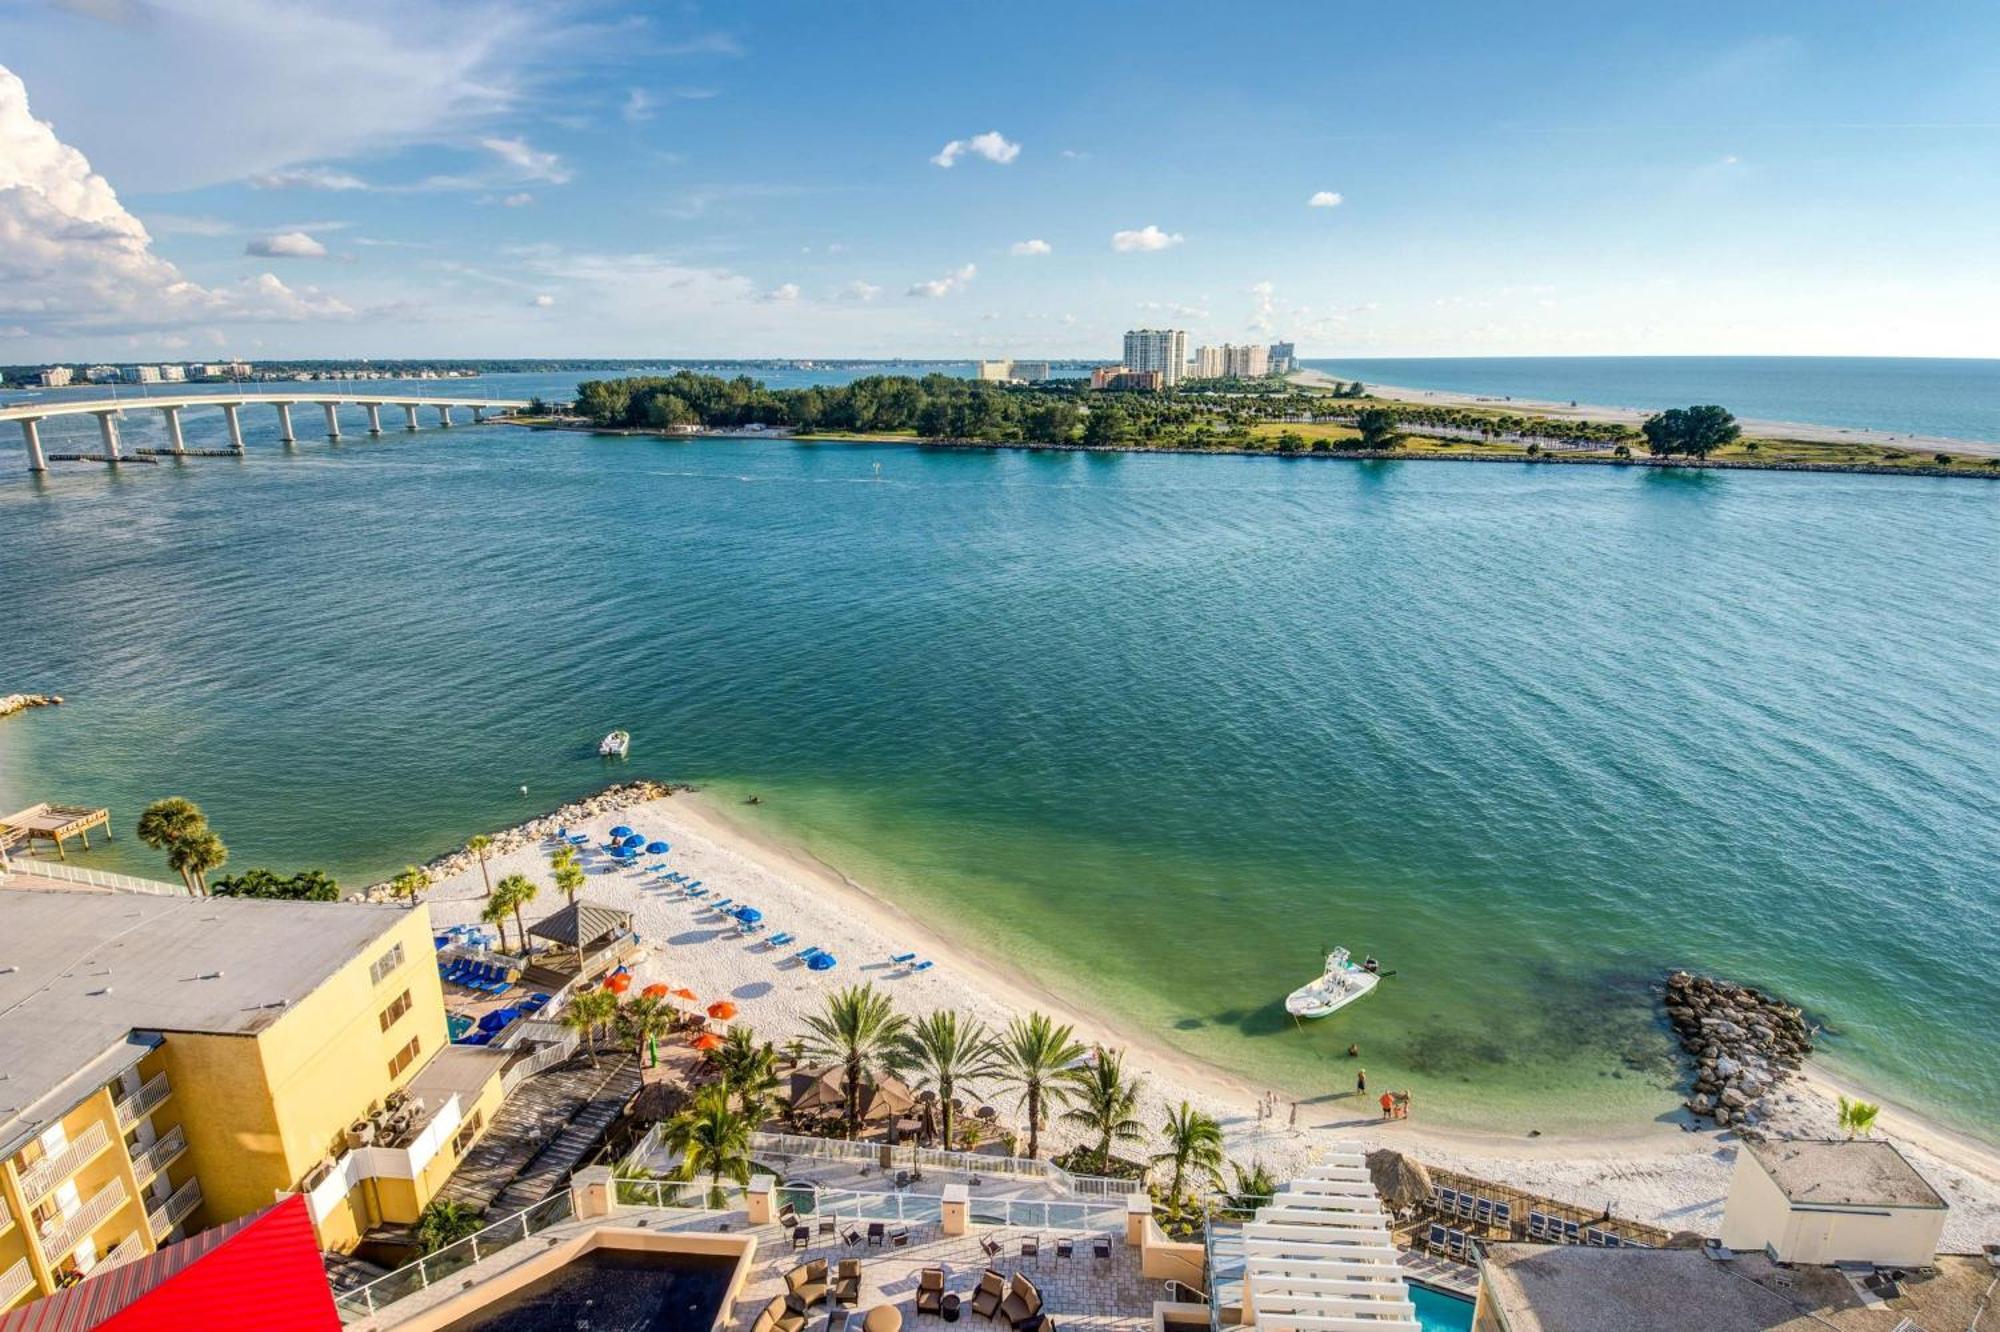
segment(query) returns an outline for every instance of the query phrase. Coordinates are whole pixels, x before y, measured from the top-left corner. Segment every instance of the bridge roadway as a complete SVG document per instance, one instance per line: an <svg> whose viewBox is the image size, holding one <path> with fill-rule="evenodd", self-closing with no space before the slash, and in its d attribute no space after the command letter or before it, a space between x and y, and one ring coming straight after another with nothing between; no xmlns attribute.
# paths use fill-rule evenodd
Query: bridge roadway
<svg viewBox="0 0 2000 1332"><path fill-rule="evenodd" d="M199 407L221 408L227 420L231 454L243 455L244 443L239 413L244 406L268 405L276 410L281 442L295 442L290 409L300 405L318 405L324 412L327 438L340 439L339 406L359 406L366 411L369 435L383 434L382 409L401 408L405 414L404 430L418 431L420 409L435 410L441 428L453 426L452 412L456 407L468 410L474 423L485 421L487 412L508 412L528 407L528 401L482 397L351 393L331 395L321 392L225 393L66 401L34 401L0 409L0 421L15 421L21 425L30 472L47 471L47 461L40 438L40 423L53 417L90 415L98 418L104 450L95 460L115 464L122 460L117 420L130 411L157 410L164 416L169 444L163 455L187 454L180 419L181 410Z"/></svg>

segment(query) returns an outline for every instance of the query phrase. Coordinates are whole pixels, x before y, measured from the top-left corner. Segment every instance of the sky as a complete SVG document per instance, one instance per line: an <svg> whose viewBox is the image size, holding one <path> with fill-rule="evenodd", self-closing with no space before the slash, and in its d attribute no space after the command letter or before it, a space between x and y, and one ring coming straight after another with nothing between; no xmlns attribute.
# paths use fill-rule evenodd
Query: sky
<svg viewBox="0 0 2000 1332"><path fill-rule="evenodd" d="M1198 342L1292 340L1306 357L1762 353L2000 357L2000 5L1822 0L1636 7L1593 3L1219 4L628 4L577 0L0 0L0 364L72 359L472 356L1115 358L1127 327L1180 326Z"/></svg>

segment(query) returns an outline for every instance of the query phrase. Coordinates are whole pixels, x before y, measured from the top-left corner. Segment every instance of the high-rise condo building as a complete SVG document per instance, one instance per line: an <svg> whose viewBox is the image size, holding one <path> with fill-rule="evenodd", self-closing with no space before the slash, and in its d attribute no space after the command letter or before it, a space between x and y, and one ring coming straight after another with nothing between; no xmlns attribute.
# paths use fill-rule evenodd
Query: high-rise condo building
<svg viewBox="0 0 2000 1332"><path fill-rule="evenodd" d="M1184 329L1141 329L1129 331L1124 335L1124 353L1122 363L1126 368L1136 371L1155 371L1160 372L1162 387L1170 387L1182 380L1187 353L1187 335Z"/></svg>

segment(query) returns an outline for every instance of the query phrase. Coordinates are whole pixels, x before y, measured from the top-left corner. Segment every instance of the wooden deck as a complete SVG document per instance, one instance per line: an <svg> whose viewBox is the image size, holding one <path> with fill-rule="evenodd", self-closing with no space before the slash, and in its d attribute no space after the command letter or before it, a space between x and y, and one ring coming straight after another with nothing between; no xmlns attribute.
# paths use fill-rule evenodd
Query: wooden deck
<svg viewBox="0 0 2000 1332"><path fill-rule="evenodd" d="M85 851L90 850L89 833L96 828L102 830L107 841L111 838L109 809L41 802L0 819L0 834L31 844L36 840L53 842L59 859L66 860L65 841L72 837L80 838Z"/></svg>

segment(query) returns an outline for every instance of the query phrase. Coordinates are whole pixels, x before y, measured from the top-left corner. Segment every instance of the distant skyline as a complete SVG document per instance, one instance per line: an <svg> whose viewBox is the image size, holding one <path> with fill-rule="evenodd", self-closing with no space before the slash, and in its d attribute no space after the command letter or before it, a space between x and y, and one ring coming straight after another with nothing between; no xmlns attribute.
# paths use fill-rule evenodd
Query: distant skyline
<svg viewBox="0 0 2000 1332"><path fill-rule="evenodd" d="M1303 357L1573 355L2000 355L2000 273L1991 241L2000 206L2000 7L1934 3L1695 4L1637 14L1581 4L1437 4L1388 13L1300 3L1236 13L1208 5L702 6L496 0L394 5L387 0L65 0L0 6L0 361L405 356L1115 358L1127 327L1181 326L1191 343L1289 339Z"/></svg>

